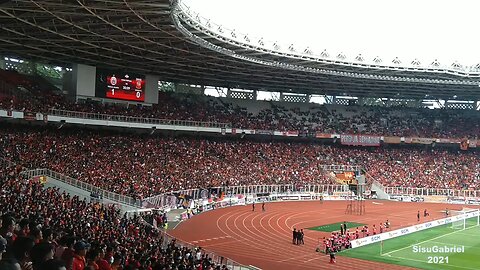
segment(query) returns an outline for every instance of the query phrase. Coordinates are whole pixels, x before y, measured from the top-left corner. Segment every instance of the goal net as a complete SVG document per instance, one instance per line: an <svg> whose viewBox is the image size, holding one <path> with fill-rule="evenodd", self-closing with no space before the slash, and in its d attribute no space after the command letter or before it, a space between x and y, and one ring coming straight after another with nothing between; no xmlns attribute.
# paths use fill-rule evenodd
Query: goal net
<svg viewBox="0 0 480 270"><path fill-rule="evenodd" d="M464 208L461 210L452 210L451 213L451 217L453 218L453 222L451 224L451 228L454 229L458 230L462 230L475 226L479 226L480 224L480 214L479 209Z"/></svg>

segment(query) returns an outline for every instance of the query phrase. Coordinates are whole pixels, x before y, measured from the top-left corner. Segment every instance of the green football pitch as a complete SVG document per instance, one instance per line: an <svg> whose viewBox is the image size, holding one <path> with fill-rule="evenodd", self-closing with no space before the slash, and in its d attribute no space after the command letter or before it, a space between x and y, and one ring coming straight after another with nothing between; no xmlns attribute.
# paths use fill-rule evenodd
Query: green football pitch
<svg viewBox="0 0 480 270"><path fill-rule="evenodd" d="M305 229L312 230L326 232L340 231L340 225L344 223L343 222L339 222L337 223L322 225L314 227L307 228ZM346 222L347 228L351 230L353 228L360 227L366 225L366 224L357 223L353 222Z"/></svg>
<svg viewBox="0 0 480 270"><path fill-rule="evenodd" d="M408 235L387 240L382 243L376 243L353 249L342 251L338 255L368 260L413 267L421 269L443 269L447 270L454 269L465 269L469 270L480 269L480 226L477 225L477 217L467 220L466 229L453 229L451 224L441 226ZM464 253L442 253L441 251L426 253L415 252L418 247L425 248L427 252L435 246L440 248L447 247L464 247Z"/></svg>

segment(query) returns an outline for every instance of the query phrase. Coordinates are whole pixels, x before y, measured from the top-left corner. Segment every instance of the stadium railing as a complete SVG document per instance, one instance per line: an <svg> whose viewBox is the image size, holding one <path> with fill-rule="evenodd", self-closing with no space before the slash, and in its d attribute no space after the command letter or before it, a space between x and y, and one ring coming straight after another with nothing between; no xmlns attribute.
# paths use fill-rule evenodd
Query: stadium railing
<svg viewBox="0 0 480 270"><path fill-rule="evenodd" d="M428 188L423 188L401 187L385 187L385 192L391 195L397 195L420 196L448 196L457 197L476 198L480 197L480 190L466 190L450 189Z"/></svg>
<svg viewBox="0 0 480 270"><path fill-rule="evenodd" d="M170 192L146 198L143 201L143 207L163 208L167 208L178 204L177 199L179 197L186 196L190 199L196 200L208 198L209 194L215 193L217 195L223 194L227 196L230 195L241 195L246 196L254 194L290 194L313 193L324 193L333 194L337 192L348 192L348 185L303 185L299 186L293 185L248 185L246 186L231 186L213 187L206 189L191 189L175 191Z"/></svg>
<svg viewBox="0 0 480 270"><path fill-rule="evenodd" d="M222 128L226 128L231 127L231 123L211 122L197 121L177 120L150 118L118 115L95 113L82 112L65 110L55 109L51 109L48 111L48 115L54 116L87 119L93 120L114 121L145 124L166 125L186 126L201 127Z"/></svg>
<svg viewBox="0 0 480 270"><path fill-rule="evenodd" d="M47 169L35 169L31 170L25 170L20 174L29 179L40 176L46 176L62 182L80 189L102 196L103 199L111 200L111 201L122 204L137 207L141 207L141 200L137 200L133 198L128 196L122 195L99 188L92 185L57 172Z"/></svg>
<svg viewBox="0 0 480 270"><path fill-rule="evenodd" d="M25 170L20 174L29 179L40 176L47 176L73 186L86 190L103 194L104 198L107 198L113 201L117 201L126 204L135 203L132 198L103 190L95 187L91 185L56 172L48 169L35 169L33 170ZM202 248L203 254L208 254L209 258L211 258L214 263L218 265L224 265L231 270L251 270L252 268L239 263L229 258L221 256L207 249ZM197 246L179 240L162 230L163 239L162 246L165 248L174 238L177 245L184 247L187 247L193 250ZM0 168L4 168L13 166L16 164L0 157Z"/></svg>

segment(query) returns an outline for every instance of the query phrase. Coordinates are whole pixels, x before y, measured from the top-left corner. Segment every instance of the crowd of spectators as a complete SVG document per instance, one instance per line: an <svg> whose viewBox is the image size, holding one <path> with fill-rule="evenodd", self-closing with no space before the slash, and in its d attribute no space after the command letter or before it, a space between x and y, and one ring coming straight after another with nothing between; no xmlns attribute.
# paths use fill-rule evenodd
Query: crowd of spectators
<svg viewBox="0 0 480 270"><path fill-rule="evenodd" d="M4 125L0 130L0 155L27 167L36 168L48 168L110 191L140 199L173 190L219 186L274 184L295 184L299 186L310 184L334 184L331 174L323 169L321 165L358 165L365 169L368 178L377 180L387 186L392 186L432 188L475 189L480 188L480 158L476 150L463 152L458 149L409 147L355 148L307 142L266 142L246 140L240 140L129 134L106 131L91 131L79 129L60 129L36 128Z"/></svg>
<svg viewBox="0 0 480 270"><path fill-rule="evenodd" d="M76 197L52 188L45 189L37 179L23 180L18 175L19 167L0 166L0 172L0 194L0 269L43 270L82 270L86 269L93 270L197 270L225 270L225 266L215 265L211 257L200 248L190 248L181 245L174 240L167 240L162 232L149 224L140 216L129 217L121 214L115 206L109 206L96 203L89 203Z"/></svg>
<svg viewBox="0 0 480 270"><path fill-rule="evenodd" d="M439 109L433 110L425 109L346 106L334 105L321 105L299 103L295 105L280 102L252 101L248 109L245 102L241 104L235 99L218 98L194 95L159 92L159 104L150 106L103 103L90 100L75 102L63 95L55 93L51 89L40 86L33 78L10 71L0 71L0 80L19 86L22 90L16 90L14 94L5 94L0 90L0 108L39 112L47 112L52 108L72 111L120 115L173 120L181 120L225 123L235 128L268 130L333 133L359 133L377 135L432 137L437 138L475 138L480 131L480 112L474 111ZM262 108L256 111L251 108Z"/></svg>
<svg viewBox="0 0 480 270"><path fill-rule="evenodd" d="M464 189L480 189L480 157L475 150L461 152L457 149L407 146L399 147L355 148L308 142L266 142L236 139L177 137L97 131L74 128L53 129L2 124L0 131L0 156L23 166L33 168L48 168L110 191L140 199L169 191L202 187L263 184L335 184L335 180L320 165L361 165L369 177L387 186ZM165 243L162 232L151 226L145 219L164 224L164 217L122 216L117 208L88 202L51 188L45 190L35 179L25 180L18 176L19 167L0 167L0 252L1 256L0 269L16 269L17 264L23 270L68 269L118 269L220 269L201 250L182 247L174 241ZM269 130L304 130L331 133L355 133L403 136L461 137L472 136L480 131L477 114L442 110L430 111L426 110L313 106L307 109L290 108L274 103L254 114L247 109L219 99L160 93L160 105L127 107L99 104L93 102L73 103L62 96L42 89L22 76L7 77L27 91L26 95L0 95L0 108L45 112L52 108L98 113L116 114L177 120L208 121L230 123L233 127ZM335 233L325 242L333 248L348 248L352 239L359 234L348 233L344 234Z"/></svg>
<svg viewBox="0 0 480 270"><path fill-rule="evenodd" d="M319 184L332 183L331 179L321 171L319 165L324 164L319 147L284 143L267 143L244 141L214 140L187 138L180 138L123 134L104 132L95 132L76 129L66 130L32 129L13 126L5 127L0 128L0 155L31 168L48 168L113 192L129 195L139 198L162 193L172 190L228 185L269 184Z"/></svg>

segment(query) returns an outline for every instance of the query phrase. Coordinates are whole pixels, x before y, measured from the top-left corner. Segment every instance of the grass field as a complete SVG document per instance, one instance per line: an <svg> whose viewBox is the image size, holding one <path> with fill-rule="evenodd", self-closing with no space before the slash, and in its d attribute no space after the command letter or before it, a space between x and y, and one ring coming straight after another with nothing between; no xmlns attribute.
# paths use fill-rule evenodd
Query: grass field
<svg viewBox="0 0 480 270"><path fill-rule="evenodd" d="M480 269L480 226L477 225L477 217L467 220L467 227L465 230L461 229L452 229L450 224L392 239L384 241L382 247L381 243L376 243L358 248L340 252L338 255L388 263L414 267L422 269L443 269L447 270L454 269L468 269L466 270ZM429 248L434 246L443 247L464 246L464 253L422 253L414 252L414 246L419 246Z"/></svg>
<svg viewBox="0 0 480 270"><path fill-rule="evenodd" d="M340 225L344 223L343 222L339 222L337 223L329 224L313 227L307 228L305 229L312 230L326 232L340 231ZM346 222L347 228L354 228L364 226L365 224L356 223L352 222Z"/></svg>

